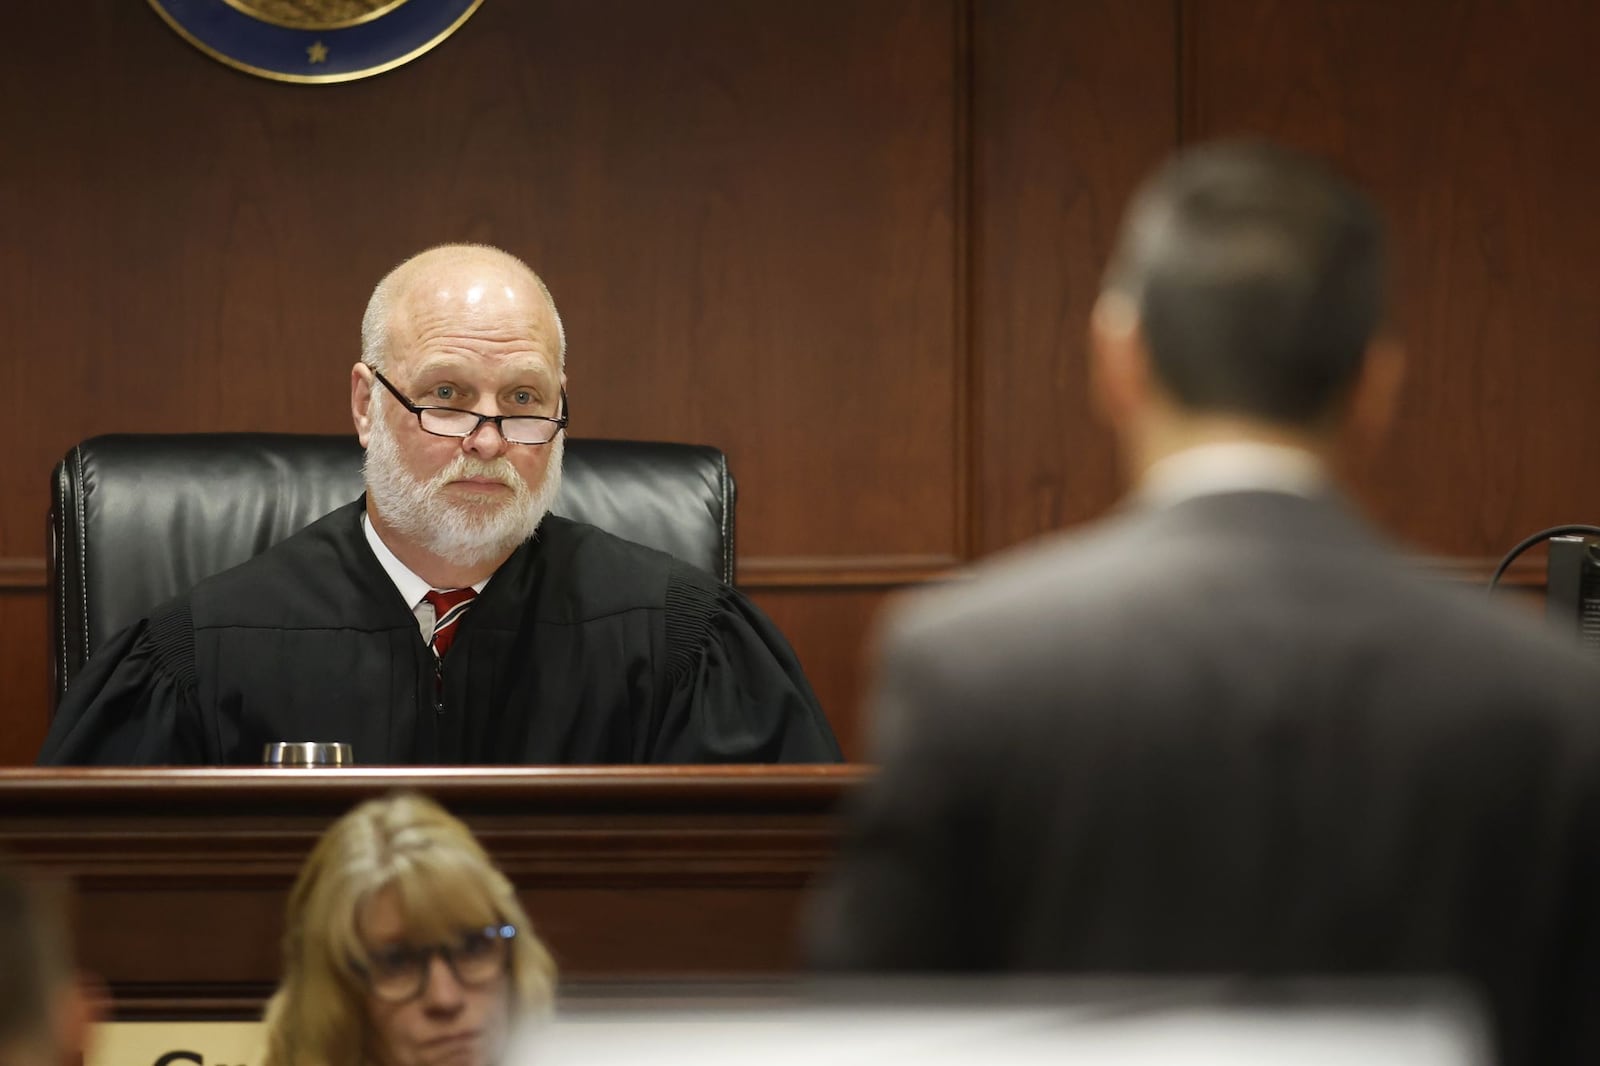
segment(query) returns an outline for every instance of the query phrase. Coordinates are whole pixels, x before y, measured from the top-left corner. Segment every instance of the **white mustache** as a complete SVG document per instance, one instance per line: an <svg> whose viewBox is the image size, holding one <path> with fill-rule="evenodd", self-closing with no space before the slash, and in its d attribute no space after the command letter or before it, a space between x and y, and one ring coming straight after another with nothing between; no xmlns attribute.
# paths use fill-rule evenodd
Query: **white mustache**
<svg viewBox="0 0 1600 1066"><path fill-rule="evenodd" d="M450 465L433 479L430 489L438 489L454 481L475 477L486 478L496 481L515 491L520 491L525 487L522 479L510 462L504 458L487 461L463 455L453 460Z"/></svg>

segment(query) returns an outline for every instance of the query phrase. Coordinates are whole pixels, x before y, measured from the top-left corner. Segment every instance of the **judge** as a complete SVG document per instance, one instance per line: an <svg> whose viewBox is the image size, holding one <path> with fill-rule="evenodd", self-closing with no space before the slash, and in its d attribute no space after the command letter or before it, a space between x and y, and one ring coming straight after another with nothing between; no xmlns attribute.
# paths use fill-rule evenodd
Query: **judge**
<svg viewBox="0 0 1600 1066"><path fill-rule="evenodd" d="M498 249L450 244L423 252L397 267L375 288L362 323L363 356L350 372L351 412L365 457L366 494L235 569L213 576L118 635L90 660L65 696L39 758L46 764L256 764L273 741L348 742L358 763L667 763L836 761L840 750L790 647L773 625L738 592L689 564L548 512L559 488L567 412L564 328L546 286L524 263Z"/></svg>

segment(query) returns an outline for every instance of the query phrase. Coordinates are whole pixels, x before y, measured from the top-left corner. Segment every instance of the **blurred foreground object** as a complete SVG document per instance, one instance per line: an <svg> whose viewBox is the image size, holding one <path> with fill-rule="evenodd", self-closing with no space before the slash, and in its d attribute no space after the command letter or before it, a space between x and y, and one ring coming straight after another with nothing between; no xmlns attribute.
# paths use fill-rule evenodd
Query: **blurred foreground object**
<svg viewBox="0 0 1600 1066"><path fill-rule="evenodd" d="M719 989L664 988L629 999L565 1002L553 1025L520 1041L507 1061L510 1066L583 1066L767 1064L980 1064L984 1066L1071 1063L1075 1066L1267 1066L1485 1066L1492 1062L1476 1010L1444 986L1349 985L1287 982L1252 987L1210 982L1143 981L1047 982L989 981L855 982L806 990L730 985Z"/></svg>
<svg viewBox="0 0 1600 1066"><path fill-rule="evenodd" d="M0 860L0 1066L55 1066L76 1061L82 1052L92 1013L91 1000L74 973L62 887L35 879Z"/></svg>

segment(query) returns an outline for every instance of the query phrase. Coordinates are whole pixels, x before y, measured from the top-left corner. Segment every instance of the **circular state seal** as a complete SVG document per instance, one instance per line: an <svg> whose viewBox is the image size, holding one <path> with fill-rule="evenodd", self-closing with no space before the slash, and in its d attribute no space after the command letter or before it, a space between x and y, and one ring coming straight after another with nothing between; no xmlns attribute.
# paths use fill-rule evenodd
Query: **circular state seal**
<svg viewBox="0 0 1600 1066"><path fill-rule="evenodd" d="M397 67L433 48L453 33L480 5L483 0L148 0L152 8L182 37L213 58L248 73L275 80L305 83L330 83L364 78Z"/></svg>
<svg viewBox="0 0 1600 1066"><path fill-rule="evenodd" d="M326 30L352 26L380 17L403 4L407 0L226 0L230 5L254 17L273 24L293 28Z"/></svg>

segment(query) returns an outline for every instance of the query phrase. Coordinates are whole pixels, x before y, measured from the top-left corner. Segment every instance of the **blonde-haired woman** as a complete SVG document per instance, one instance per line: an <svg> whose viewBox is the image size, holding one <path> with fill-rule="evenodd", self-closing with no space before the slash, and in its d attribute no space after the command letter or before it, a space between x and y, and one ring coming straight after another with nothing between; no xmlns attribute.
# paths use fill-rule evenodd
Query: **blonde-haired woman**
<svg viewBox="0 0 1600 1066"><path fill-rule="evenodd" d="M398 794L359 805L327 830L304 865L289 898L284 946L285 975L266 1012L267 1046L264 1066L491 1066L504 1052L508 1030L517 1018L549 1006L556 970L507 881L464 824L421 795Z"/></svg>

